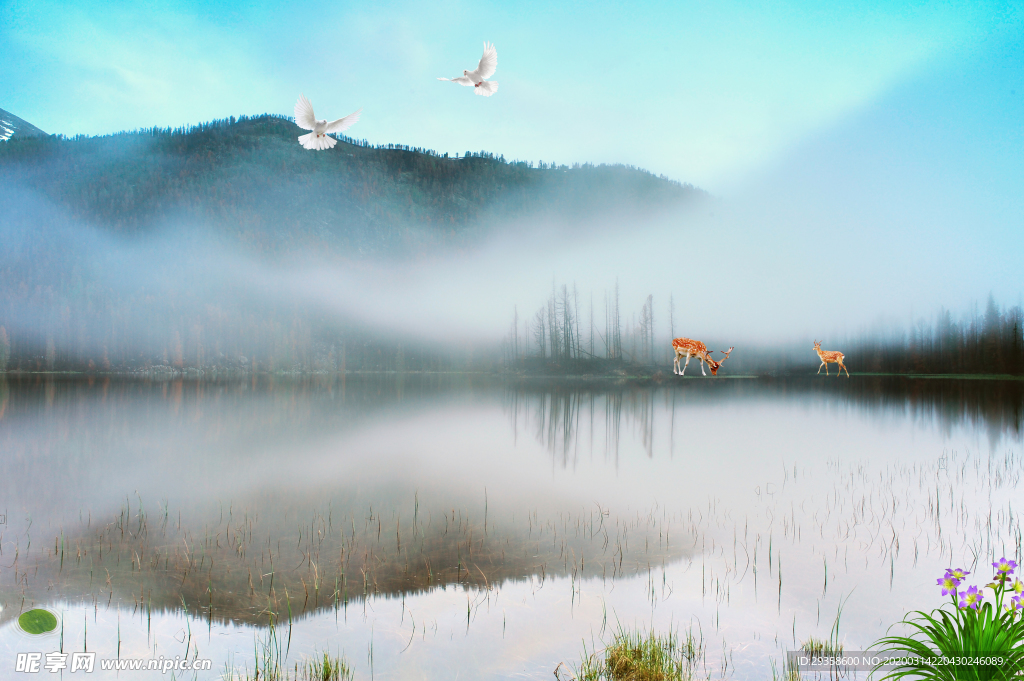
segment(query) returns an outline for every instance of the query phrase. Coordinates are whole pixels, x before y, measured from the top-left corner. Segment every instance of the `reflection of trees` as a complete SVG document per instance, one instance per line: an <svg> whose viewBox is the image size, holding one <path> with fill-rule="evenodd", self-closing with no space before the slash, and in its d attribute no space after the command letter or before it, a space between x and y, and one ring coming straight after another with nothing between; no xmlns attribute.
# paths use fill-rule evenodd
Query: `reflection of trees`
<svg viewBox="0 0 1024 681"><path fill-rule="evenodd" d="M653 442L656 423L669 430L670 442L674 441L677 415L696 405L732 406L736 400L813 400L827 406L850 407L864 411L876 418L896 418L936 424L946 435L956 428L984 430L993 446L1004 437L1019 439L1024 431L1024 381L904 378L900 377L859 377L844 383L803 379L770 379L731 381L689 381L647 386L597 384L582 387L553 383L530 386L518 385L507 388L504 402L516 434L527 432L546 447L554 462L565 468L574 467L582 450L590 455L598 453L617 464L623 427L628 428L650 458L654 456Z"/></svg>
<svg viewBox="0 0 1024 681"><path fill-rule="evenodd" d="M957 428L985 430L992 445L1004 438L1019 439L1024 431L1024 381L1016 380L932 379L911 379L896 377L873 377L856 381L839 393L822 382L807 382L814 393L833 403L848 403L879 415L900 416L923 422L934 422L945 434Z"/></svg>
<svg viewBox="0 0 1024 681"><path fill-rule="evenodd" d="M529 433L547 448L554 462L566 468L575 466L582 450L591 455L598 452L607 460L618 462L621 433L624 425L637 433L649 457L653 455L654 409L655 390L646 389L624 390L578 389L555 387L544 391L530 391L514 388L506 390L506 405L516 433L522 432Z"/></svg>

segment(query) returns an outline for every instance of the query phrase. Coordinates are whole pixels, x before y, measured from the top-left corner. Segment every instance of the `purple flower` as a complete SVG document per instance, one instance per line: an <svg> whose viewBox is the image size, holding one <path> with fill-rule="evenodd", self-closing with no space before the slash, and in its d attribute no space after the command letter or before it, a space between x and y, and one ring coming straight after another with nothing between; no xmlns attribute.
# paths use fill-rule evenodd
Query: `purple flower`
<svg viewBox="0 0 1024 681"><path fill-rule="evenodd" d="M943 587L942 594L944 596L951 594L955 596L956 592L961 580L957 579L952 574L948 573L943 577L938 579L937 584Z"/></svg>
<svg viewBox="0 0 1024 681"><path fill-rule="evenodd" d="M1018 564L1013 560L1009 560L1004 557L992 564L997 571L1006 575L1012 574Z"/></svg>
<svg viewBox="0 0 1024 681"><path fill-rule="evenodd" d="M946 570L946 574L953 577L959 581L964 579L967 575L971 574L971 573L961 568L955 569L950 568Z"/></svg>
<svg viewBox="0 0 1024 681"><path fill-rule="evenodd" d="M973 608L977 610L979 608L984 596L982 592L975 586L971 586L968 590L961 595L959 607L964 609Z"/></svg>
<svg viewBox="0 0 1024 681"><path fill-rule="evenodd" d="M1008 607L1009 610L1014 611L1021 609L1024 605L1020 596L1019 595L1012 598L1009 606Z"/></svg>
<svg viewBox="0 0 1024 681"><path fill-rule="evenodd" d="M1019 580L1015 580L1011 588L1012 588L1013 592L1019 596L1024 592L1024 583Z"/></svg>

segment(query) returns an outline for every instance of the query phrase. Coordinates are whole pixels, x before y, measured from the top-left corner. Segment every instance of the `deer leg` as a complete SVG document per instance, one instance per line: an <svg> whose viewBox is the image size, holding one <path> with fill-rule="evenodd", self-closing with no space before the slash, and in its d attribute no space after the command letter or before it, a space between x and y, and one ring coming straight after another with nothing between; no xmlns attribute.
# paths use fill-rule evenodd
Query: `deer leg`
<svg viewBox="0 0 1024 681"><path fill-rule="evenodd" d="M706 376L706 374L704 370L704 358L699 358L702 371L702 376Z"/></svg>
<svg viewBox="0 0 1024 681"><path fill-rule="evenodd" d="M820 375L820 368L821 370L822 366L825 366L825 362L823 360L817 372L817 375ZM827 371L827 366L826 369Z"/></svg>
<svg viewBox="0 0 1024 681"><path fill-rule="evenodd" d="M685 375L685 370L687 367L690 360L690 355L688 354L687 353L686 358L682 370L679 375Z"/></svg>
<svg viewBox="0 0 1024 681"><path fill-rule="evenodd" d="M848 377L849 377L849 375L848 371L845 366L841 361L840 363L840 367L842 367Z"/></svg>

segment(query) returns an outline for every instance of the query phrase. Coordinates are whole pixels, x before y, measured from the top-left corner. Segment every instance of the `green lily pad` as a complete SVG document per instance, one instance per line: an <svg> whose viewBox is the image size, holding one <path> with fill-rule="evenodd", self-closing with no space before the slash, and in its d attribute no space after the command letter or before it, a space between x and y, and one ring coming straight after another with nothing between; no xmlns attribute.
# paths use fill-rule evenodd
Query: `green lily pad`
<svg viewBox="0 0 1024 681"><path fill-rule="evenodd" d="M43 634L54 630L57 625L57 618L50 612L44 609L37 608L25 612L20 615L18 619L19 626L26 632L32 634Z"/></svg>

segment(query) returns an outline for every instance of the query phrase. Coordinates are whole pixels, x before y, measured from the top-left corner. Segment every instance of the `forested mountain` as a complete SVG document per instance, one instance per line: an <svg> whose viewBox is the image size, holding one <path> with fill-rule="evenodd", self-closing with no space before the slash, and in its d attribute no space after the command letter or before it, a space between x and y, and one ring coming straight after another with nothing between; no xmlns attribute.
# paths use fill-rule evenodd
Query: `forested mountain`
<svg viewBox="0 0 1024 681"><path fill-rule="evenodd" d="M177 130L155 129L98 137L13 139L0 147L0 179L36 189L77 218L125 235L140 233L169 221L203 222L258 250L271 252L314 245L347 254L404 251L432 244L455 244L474 239L482 225L495 226L523 216L552 214L569 223L617 212L645 215L703 194L700 190L627 166L535 166L525 162L510 162L485 152L469 152L457 158L399 145L372 146L346 138L330 151L306 151L295 141L300 130L287 118L267 115L253 118L229 119Z"/></svg>
<svg viewBox="0 0 1024 681"><path fill-rule="evenodd" d="M20 138L36 136L46 136L46 133L24 120L7 111L0 109L0 142L14 138Z"/></svg>
<svg viewBox="0 0 1024 681"><path fill-rule="evenodd" d="M397 145L373 146L344 137L331 151L306 151L295 140L301 131L288 118L265 116L217 121L184 129L150 129L98 137L14 136L0 147L0 370L118 370L165 366L176 369L317 370L463 367L472 355L463 348L404 346L363 319L344 318L294 291L268 289L265 280L281 266L333 263L340 273L424 254L469 254L490 238L534 229L547 238L554 232L589 234L595 228L634 230L644 218L699 200L704 192L634 168L621 166L554 166L509 161L485 152L449 156ZM359 300L360 291L333 287L322 295Z"/></svg>

